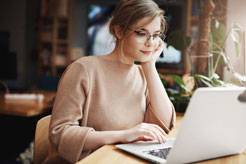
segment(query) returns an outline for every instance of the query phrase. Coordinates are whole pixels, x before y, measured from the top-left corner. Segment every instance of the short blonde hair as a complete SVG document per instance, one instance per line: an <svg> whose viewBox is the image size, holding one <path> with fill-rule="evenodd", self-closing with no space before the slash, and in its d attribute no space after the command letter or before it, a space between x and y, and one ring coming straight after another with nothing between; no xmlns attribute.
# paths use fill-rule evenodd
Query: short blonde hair
<svg viewBox="0 0 246 164"><path fill-rule="evenodd" d="M150 17L151 19L149 20L153 20L156 17L160 17L161 21L161 33L165 33L167 25L166 21L164 17L164 10L160 9L158 5L152 0L120 0L119 4L116 7L114 11L109 25L109 29L111 34L116 37L115 30L114 30L116 26L120 27L122 31L123 34L127 34L128 30L140 20L146 17Z"/></svg>

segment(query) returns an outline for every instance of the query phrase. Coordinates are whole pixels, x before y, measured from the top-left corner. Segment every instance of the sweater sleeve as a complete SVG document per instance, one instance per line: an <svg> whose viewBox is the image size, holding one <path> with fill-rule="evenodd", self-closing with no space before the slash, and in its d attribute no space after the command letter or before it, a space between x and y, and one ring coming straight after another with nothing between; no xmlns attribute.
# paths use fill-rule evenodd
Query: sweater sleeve
<svg viewBox="0 0 246 164"><path fill-rule="evenodd" d="M148 94L147 92L146 100L147 106L144 119L144 122L156 124L158 125L168 134L173 128L175 126L176 116L175 110L173 104L172 105L172 116L170 126L169 128L161 119L160 120L157 114L155 114L152 108Z"/></svg>
<svg viewBox="0 0 246 164"><path fill-rule="evenodd" d="M89 87L88 75L85 69L82 64L78 63L73 63L67 68L62 77L59 84L55 101L54 106L52 112L51 121L49 131L49 136L51 144L53 145L61 157L72 163L74 163L79 160L80 156L83 151L84 146L87 134L95 129L88 127L80 127L80 121L83 117L83 106L84 106Z"/></svg>

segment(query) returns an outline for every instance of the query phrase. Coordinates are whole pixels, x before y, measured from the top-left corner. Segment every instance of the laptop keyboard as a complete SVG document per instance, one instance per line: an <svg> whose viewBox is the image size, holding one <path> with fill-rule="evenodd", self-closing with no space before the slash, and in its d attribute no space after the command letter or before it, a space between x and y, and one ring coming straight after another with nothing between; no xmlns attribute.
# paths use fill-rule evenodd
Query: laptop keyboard
<svg viewBox="0 0 246 164"><path fill-rule="evenodd" d="M147 151L145 151L146 153L156 156L160 158L166 159L166 158L168 154L171 149L171 147L167 147L169 148L159 149Z"/></svg>

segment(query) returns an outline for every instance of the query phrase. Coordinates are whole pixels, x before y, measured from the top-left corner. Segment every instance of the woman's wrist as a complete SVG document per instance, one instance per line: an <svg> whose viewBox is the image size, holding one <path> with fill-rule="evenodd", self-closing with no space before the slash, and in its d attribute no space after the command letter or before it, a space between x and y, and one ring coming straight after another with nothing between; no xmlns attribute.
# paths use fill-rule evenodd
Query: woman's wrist
<svg viewBox="0 0 246 164"><path fill-rule="evenodd" d="M85 146L85 150L93 150L98 148L104 145L111 144L121 143L123 142L125 138L125 134L124 131L94 131L90 133L89 133L87 137Z"/></svg>
<svg viewBox="0 0 246 164"><path fill-rule="evenodd" d="M155 63L142 63L141 65L143 70L145 74L148 74L156 71Z"/></svg>
<svg viewBox="0 0 246 164"><path fill-rule="evenodd" d="M125 129L127 130L114 131L113 133L115 134L112 135L111 142L110 144L119 143L127 143L132 141L133 139L132 140L129 134L130 130L129 132L129 129Z"/></svg>
<svg viewBox="0 0 246 164"><path fill-rule="evenodd" d="M105 133L107 133L109 137L104 137L102 142L105 144L110 144L121 143L125 142L126 138L126 131L124 130L121 130L117 131L109 131Z"/></svg>

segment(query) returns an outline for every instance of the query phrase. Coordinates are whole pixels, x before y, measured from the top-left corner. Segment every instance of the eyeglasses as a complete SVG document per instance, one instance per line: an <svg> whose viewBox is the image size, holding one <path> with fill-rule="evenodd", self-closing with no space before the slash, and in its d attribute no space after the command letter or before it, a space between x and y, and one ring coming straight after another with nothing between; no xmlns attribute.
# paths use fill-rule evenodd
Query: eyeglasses
<svg viewBox="0 0 246 164"><path fill-rule="evenodd" d="M159 39L159 38L163 40L166 38L166 35L162 33L158 33L154 34L151 35L149 32L142 30L133 30L134 34L135 32L136 38L137 39L139 43L145 43L151 39L152 39L153 42L157 42Z"/></svg>

